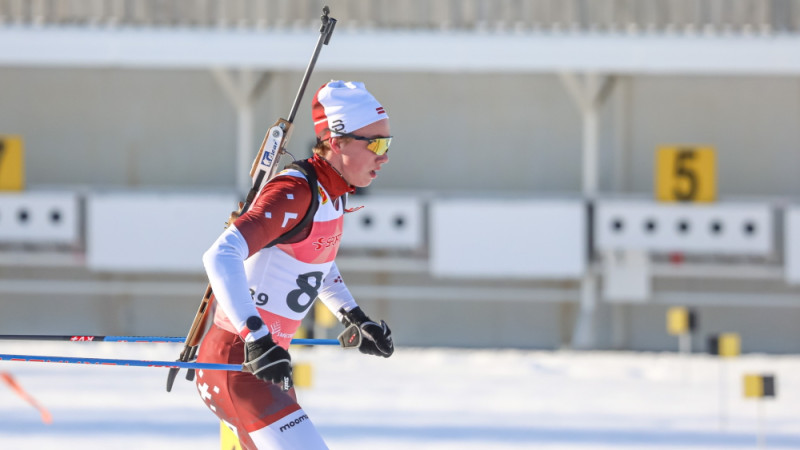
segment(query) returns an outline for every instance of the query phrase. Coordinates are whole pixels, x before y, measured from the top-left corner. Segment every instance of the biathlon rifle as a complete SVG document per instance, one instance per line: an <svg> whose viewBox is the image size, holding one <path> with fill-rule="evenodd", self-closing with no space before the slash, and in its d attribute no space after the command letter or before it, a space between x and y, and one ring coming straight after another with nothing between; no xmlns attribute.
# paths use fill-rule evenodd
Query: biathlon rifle
<svg viewBox="0 0 800 450"><path fill-rule="evenodd" d="M230 225L241 215L247 211L263 187L275 174L278 168L277 161L285 151L292 129L292 125L310 77L322 47L328 44L337 20L329 16L329 6L324 6L321 21L320 35L287 119L280 118L268 129L251 169L252 186L247 195L244 202L240 202L238 210L232 212L226 226ZM213 298L212 289L209 283L185 341L183 349L177 362L188 362L195 359L198 347L205 333L209 316L211 303ZM169 368L166 391L170 391L180 367ZM191 381L194 377L194 370L189 368L186 379Z"/></svg>

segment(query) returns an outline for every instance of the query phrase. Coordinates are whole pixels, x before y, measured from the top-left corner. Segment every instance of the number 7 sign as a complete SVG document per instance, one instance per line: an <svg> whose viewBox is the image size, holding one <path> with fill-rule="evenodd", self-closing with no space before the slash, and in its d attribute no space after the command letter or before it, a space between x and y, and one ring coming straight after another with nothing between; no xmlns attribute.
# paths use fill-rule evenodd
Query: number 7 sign
<svg viewBox="0 0 800 450"><path fill-rule="evenodd" d="M657 154L655 188L656 199L660 201L675 202L712 202L716 200L716 163L715 150L711 147L690 146L663 146L658 148Z"/></svg>
<svg viewBox="0 0 800 450"><path fill-rule="evenodd" d="M0 135L0 191L21 191L24 187L24 150L21 137L8 135Z"/></svg>

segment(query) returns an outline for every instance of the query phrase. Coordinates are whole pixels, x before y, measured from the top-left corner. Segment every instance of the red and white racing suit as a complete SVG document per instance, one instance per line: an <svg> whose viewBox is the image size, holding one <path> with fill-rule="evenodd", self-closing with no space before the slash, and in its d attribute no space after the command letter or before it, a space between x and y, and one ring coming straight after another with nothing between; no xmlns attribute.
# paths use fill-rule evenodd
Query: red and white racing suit
<svg viewBox="0 0 800 450"><path fill-rule="evenodd" d="M300 323L318 296L338 318L341 307L348 311L357 305L343 282L334 261L341 238L345 196L353 190L325 159L315 156L309 159L317 172L319 205L311 224L288 242L265 248L269 244L299 224L310 207L312 194L302 173L291 169L283 171L267 184L249 210L225 230L202 258L215 296L214 322L200 345L197 361L210 363L241 364L244 360L244 342L262 337L267 332L250 333L245 324L248 317L259 314L276 344L287 349ZM312 423L297 402L293 388L285 392L277 385L257 379L251 373L206 370L197 372L196 384L202 398L215 414L237 432L244 448L310 449L327 448Z"/></svg>

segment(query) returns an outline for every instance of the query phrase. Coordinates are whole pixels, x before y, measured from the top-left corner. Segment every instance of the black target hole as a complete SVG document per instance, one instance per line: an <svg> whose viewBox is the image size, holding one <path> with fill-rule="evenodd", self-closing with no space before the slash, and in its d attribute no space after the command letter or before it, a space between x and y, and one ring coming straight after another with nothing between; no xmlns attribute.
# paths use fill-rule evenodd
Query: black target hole
<svg viewBox="0 0 800 450"><path fill-rule="evenodd" d="M744 228L743 229L745 234L747 235L751 235L755 234L756 230L756 226L755 223L749 221L744 224Z"/></svg>

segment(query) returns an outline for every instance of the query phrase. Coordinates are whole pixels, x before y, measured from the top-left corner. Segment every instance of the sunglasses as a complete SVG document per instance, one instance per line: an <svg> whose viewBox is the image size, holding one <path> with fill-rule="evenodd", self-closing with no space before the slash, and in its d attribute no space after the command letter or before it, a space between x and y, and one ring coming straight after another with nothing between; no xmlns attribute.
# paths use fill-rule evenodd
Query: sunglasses
<svg viewBox="0 0 800 450"><path fill-rule="evenodd" d="M379 156L381 156L388 152L392 140L392 136L384 137L373 138L369 138L347 133L349 134L343 134L335 137L346 137L361 141L367 142L367 149Z"/></svg>

